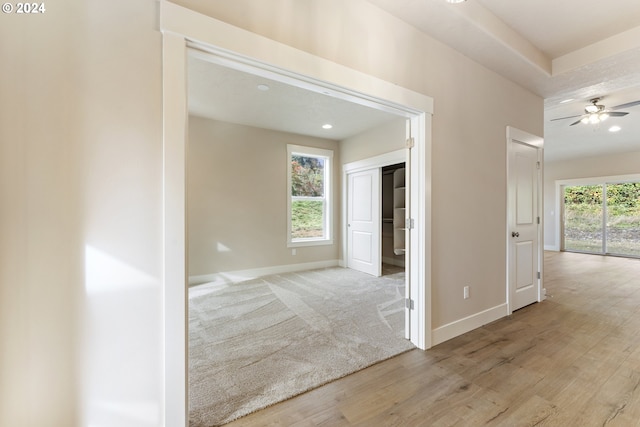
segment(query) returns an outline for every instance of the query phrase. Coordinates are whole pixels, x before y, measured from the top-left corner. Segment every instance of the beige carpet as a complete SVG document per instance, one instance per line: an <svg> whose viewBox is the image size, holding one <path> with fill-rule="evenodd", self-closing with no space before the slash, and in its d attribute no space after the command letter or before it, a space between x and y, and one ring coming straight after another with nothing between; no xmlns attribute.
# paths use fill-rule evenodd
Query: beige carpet
<svg viewBox="0 0 640 427"><path fill-rule="evenodd" d="M404 318L403 306L404 290L404 272L377 278L348 269L331 268L269 276L232 285L205 284L190 289L189 332L190 427L218 426L247 414L306 391L413 348L412 344L403 338Z"/></svg>

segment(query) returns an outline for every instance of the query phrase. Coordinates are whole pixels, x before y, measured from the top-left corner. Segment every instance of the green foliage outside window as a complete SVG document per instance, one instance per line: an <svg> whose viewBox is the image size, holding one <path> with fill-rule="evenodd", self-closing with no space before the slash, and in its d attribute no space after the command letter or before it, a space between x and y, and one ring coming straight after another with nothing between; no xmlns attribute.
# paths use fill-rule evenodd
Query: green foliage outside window
<svg viewBox="0 0 640 427"><path fill-rule="evenodd" d="M613 184L565 187L565 206L564 217L565 239L565 249L572 250L601 253L603 249L603 239L606 239L606 249L607 253L636 256L640 256L640 182ZM606 186L606 209L603 201L603 193Z"/></svg>
<svg viewBox="0 0 640 427"><path fill-rule="evenodd" d="M632 183L607 184L607 207L610 212L615 215L623 214L640 215L640 182L630 182ZM593 185L591 186L574 186L565 188L565 204L571 205L573 209L577 209L584 212L595 212L601 209L602 205L603 189L602 185Z"/></svg>
<svg viewBox="0 0 640 427"><path fill-rule="evenodd" d="M292 201L292 238L296 239L301 238L320 238L324 236L323 201L299 201Z"/></svg>
<svg viewBox="0 0 640 427"><path fill-rule="evenodd" d="M326 158L319 156L291 155L291 239L312 239L325 237L325 186Z"/></svg>
<svg viewBox="0 0 640 427"><path fill-rule="evenodd" d="M325 161L323 158L292 155L291 163L292 185L291 191L292 196L313 197L320 197L324 196L324 171Z"/></svg>

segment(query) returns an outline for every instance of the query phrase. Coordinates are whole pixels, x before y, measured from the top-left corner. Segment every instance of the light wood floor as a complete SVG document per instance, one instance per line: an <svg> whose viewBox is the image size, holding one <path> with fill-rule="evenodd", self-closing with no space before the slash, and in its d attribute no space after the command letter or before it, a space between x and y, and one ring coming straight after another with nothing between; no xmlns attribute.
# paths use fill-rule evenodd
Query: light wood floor
<svg viewBox="0 0 640 427"><path fill-rule="evenodd" d="M292 399L235 421L227 426L570 426L640 426L640 260L565 253L545 253L545 284L548 300L524 308L510 316L425 351L413 350Z"/></svg>

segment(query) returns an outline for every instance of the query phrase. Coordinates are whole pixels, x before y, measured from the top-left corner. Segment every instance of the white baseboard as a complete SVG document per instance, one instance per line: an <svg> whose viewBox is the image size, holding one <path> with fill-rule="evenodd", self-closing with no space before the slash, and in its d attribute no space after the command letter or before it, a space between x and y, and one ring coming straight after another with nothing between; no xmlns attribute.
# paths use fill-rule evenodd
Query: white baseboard
<svg viewBox="0 0 640 427"><path fill-rule="evenodd" d="M400 267L405 267L405 263L403 259L402 260L396 259L389 257L382 257L381 259L383 263L393 265ZM346 268L347 267L346 262L346 261L342 259L338 261L338 266Z"/></svg>
<svg viewBox="0 0 640 427"><path fill-rule="evenodd" d="M559 247L556 245L544 245L544 250L549 251L560 251Z"/></svg>
<svg viewBox="0 0 640 427"><path fill-rule="evenodd" d="M260 277L273 274L277 274L321 268L334 267L340 265L338 260L323 261L273 266L260 268L225 272L194 276L190 276L188 280L189 286L197 285L206 283L217 284L226 284L235 283Z"/></svg>
<svg viewBox="0 0 640 427"><path fill-rule="evenodd" d="M458 336L475 329L499 319L508 315L507 305L506 303L486 310L437 328L432 331L432 345L436 345Z"/></svg>

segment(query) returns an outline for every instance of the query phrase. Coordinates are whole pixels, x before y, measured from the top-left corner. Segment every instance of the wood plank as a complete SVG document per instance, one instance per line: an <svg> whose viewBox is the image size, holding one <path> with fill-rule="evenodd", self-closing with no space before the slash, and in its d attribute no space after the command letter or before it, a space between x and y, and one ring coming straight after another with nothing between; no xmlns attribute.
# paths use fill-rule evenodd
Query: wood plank
<svg viewBox="0 0 640 427"><path fill-rule="evenodd" d="M227 425L232 427L275 426L431 426L512 426L529 425L552 426L640 426L640 260L577 254L547 252L545 256L545 284L549 297L541 303L526 307L510 316L439 345L427 351L413 350Z"/></svg>

